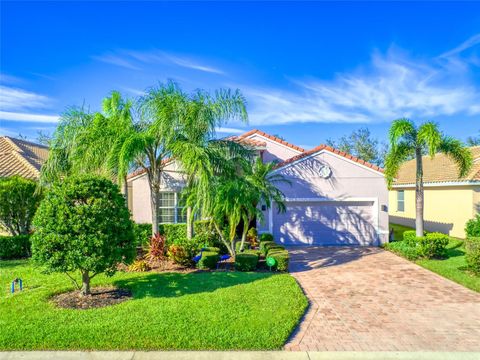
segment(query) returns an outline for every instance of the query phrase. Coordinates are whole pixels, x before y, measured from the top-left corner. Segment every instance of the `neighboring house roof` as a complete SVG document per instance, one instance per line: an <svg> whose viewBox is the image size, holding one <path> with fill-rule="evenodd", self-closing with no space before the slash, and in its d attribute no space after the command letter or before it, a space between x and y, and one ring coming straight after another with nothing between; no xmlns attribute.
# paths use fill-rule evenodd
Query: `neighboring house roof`
<svg viewBox="0 0 480 360"><path fill-rule="evenodd" d="M240 139L244 139L256 134L264 137L291 148L298 151L303 152L306 150L298 146L292 144L280 138L266 133L257 129L253 129L243 134L233 137Z"/></svg>
<svg viewBox="0 0 480 360"><path fill-rule="evenodd" d="M351 155L347 153L331 147L327 145L322 144L310 150L304 152L298 155L288 159L278 164L276 168L280 168L290 164L304 158L312 155L319 152L323 151L327 151L340 156L364 166L379 172L383 173L385 171L380 167L365 161L361 159Z"/></svg>
<svg viewBox="0 0 480 360"><path fill-rule="evenodd" d="M458 167L452 159L443 153L437 153L433 159L428 155L422 157L423 169L423 179L424 183L452 183L478 181L480 182L480 146L477 146L469 148L473 156L474 162L473 166L469 173L464 178L459 178L458 173ZM394 185L402 185L415 184L416 174L416 160L412 158L412 160L405 162L401 167L397 175Z"/></svg>
<svg viewBox="0 0 480 360"><path fill-rule="evenodd" d="M19 139L13 138L6 136L0 136L0 177L19 175L25 178L34 179L38 179L40 174L40 169L42 165L48 157L48 147L38 144Z"/></svg>

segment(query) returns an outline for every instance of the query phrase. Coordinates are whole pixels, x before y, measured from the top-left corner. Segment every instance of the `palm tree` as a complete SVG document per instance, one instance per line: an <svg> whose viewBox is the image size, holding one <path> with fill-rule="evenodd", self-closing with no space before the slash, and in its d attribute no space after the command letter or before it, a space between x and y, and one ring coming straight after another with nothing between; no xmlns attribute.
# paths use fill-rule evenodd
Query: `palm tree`
<svg viewBox="0 0 480 360"><path fill-rule="evenodd" d="M216 139L215 129L229 120L234 119L245 123L248 118L246 110L246 102L240 91L218 90L214 96L201 90L197 90L189 98L179 115L180 126L171 145L172 155L181 165L186 178L186 185L187 189L194 187L206 190L211 179L229 165L223 160L227 157L237 157L252 158L253 152L236 142L223 139ZM193 214L191 206L187 206L187 238L193 238Z"/></svg>
<svg viewBox="0 0 480 360"><path fill-rule="evenodd" d="M124 193L127 201L128 192L126 190L126 171L120 172L121 165L118 158L118 148L133 129L132 102L121 97L120 93L115 91L103 101L103 113L90 113L81 108L71 108L64 113L60 122L49 145L51 149L48 160L42 168L41 180L46 183L74 174L97 174L113 179L117 179L118 184L124 186Z"/></svg>
<svg viewBox="0 0 480 360"><path fill-rule="evenodd" d="M187 186L202 186L206 181L205 179L212 176L214 162L207 161L213 150L208 145L215 136L215 128L225 122L232 119L246 120L245 100L239 91L219 90L213 96L203 91L199 90L190 95L185 93L172 81L147 90L147 95L139 99L138 106L140 117L139 121L120 147L118 159L121 165L119 169L120 173L125 173L133 162L137 168L142 168L146 172L151 194L152 222L152 232L156 233L158 229L158 211L162 178L167 163L171 159L179 162L186 174ZM192 224L192 216L189 210L189 224Z"/></svg>
<svg viewBox="0 0 480 360"><path fill-rule="evenodd" d="M263 163L261 159L258 157L251 167L248 168L249 172L245 178L248 185L248 189L251 198L252 204L246 206L245 211L247 215L247 221L244 221L243 226L240 249L243 250L245 241L246 239L249 225L256 217L261 221L263 221L263 212L259 211L258 206L260 204L264 204L267 209L271 208L273 201L276 205L279 213L285 212L286 208L284 201L284 195L281 190L278 189L276 185L282 183L291 184L283 175L274 172L277 165L275 162Z"/></svg>
<svg viewBox="0 0 480 360"><path fill-rule="evenodd" d="M463 145L461 141L445 135L439 130L437 124L433 122L426 122L417 127L411 120L403 118L393 121L389 131L390 150L386 156L385 163L385 172L387 183L390 189L402 163L415 157L416 161L416 235L420 237L424 235L424 204L423 171L422 158L423 154L429 154L432 159L437 152L442 152L454 160L458 167L459 178L467 175L473 163L472 156L469 150Z"/></svg>

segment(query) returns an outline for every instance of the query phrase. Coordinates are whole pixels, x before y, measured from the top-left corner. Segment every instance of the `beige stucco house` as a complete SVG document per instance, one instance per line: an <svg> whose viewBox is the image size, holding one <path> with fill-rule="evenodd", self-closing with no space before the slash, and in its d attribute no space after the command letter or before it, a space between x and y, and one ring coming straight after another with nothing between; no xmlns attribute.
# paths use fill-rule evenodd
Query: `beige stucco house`
<svg viewBox="0 0 480 360"><path fill-rule="evenodd" d="M480 212L480 146L470 147L474 160L474 165L468 175L463 178L458 178L458 170L454 162L444 154L439 153L432 159L428 156L423 156L424 182L424 207L425 229L429 231L438 231L455 237L464 238L465 234L464 230L466 222ZM390 211L389 209L390 221L394 223L414 227L415 219L415 179L416 165L415 160L410 160L401 167L392 189L389 193Z"/></svg>
<svg viewBox="0 0 480 360"><path fill-rule="evenodd" d="M388 240L388 193L382 169L345 153L323 145L308 151L277 137L258 130L251 130L241 135L228 138L243 143L253 148L264 162L277 161L276 171L289 180L289 184L279 184L285 197L286 212L282 213L262 205L263 221L257 220L257 229L261 232L272 232L277 242L292 245L378 245ZM166 163L166 170L163 175L159 223L171 223L186 222L180 196L184 183L181 167L174 161ZM129 204L134 220L139 223L151 223L150 191L145 171L131 173L128 180Z"/></svg>

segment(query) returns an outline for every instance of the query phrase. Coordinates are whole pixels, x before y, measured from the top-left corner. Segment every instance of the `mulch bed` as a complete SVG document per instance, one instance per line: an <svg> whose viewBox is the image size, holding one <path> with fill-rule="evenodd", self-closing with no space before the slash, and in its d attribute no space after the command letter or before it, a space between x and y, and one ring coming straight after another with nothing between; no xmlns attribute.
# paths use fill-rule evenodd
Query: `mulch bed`
<svg viewBox="0 0 480 360"><path fill-rule="evenodd" d="M113 287L97 287L91 290L92 294L88 296L80 296L78 291L69 292L56 295L51 299L58 307L72 309L85 309L105 307L123 302L132 298L132 295L130 291Z"/></svg>

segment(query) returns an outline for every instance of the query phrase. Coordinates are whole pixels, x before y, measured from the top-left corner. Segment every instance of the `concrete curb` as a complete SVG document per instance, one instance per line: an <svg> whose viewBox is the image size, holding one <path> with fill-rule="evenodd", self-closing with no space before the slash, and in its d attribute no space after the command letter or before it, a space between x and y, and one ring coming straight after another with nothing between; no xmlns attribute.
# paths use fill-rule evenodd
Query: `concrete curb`
<svg viewBox="0 0 480 360"><path fill-rule="evenodd" d="M275 359L286 360L404 360L475 360L480 359L480 352L314 352L254 351L161 351L144 352L138 351L39 351L24 352L20 351L18 352L0 352L0 360L93 360L169 360L171 359L180 360L271 360Z"/></svg>

